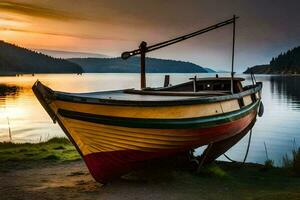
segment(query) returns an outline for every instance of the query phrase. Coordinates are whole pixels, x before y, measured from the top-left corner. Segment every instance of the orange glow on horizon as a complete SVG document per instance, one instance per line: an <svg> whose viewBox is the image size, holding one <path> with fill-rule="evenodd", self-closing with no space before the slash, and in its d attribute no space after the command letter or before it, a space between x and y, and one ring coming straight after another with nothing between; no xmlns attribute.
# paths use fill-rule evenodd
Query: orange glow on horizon
<svg viewBox="0 0 300 200"><path fill-rule="evenodd" d="M68 21L59 20L55 18L45 18L37 16L31 16L28 14L12 12L8 10L2 10L0 2L0 9L1 13L0 18L0 38L6 42L14 44L22 47L34 49L64 50L69 51L101 52L109 47L114 46L114 42L119 39L116 37L107 37L104 35L110 35L111 28L109 24L105 25L107 28L102 27L105 33L102 37L96 35L98 33L89 28L93 26L92 22L76 20L72 22ZM95 23L93 27L96 27Z"/></svg>
<svg viewBox="0 0 300 200"><path fill-rule="evenodd" d="M132 0L123 1L119 0L84 1L60 0L43 1L31 0L5 0L0 2L0 40L15 44L23 48L95 53L103 54L109 56L119 56L122 52L138 48L141 41L145 41L150 45L190 33L229 18L234 14L240 15L240 19L237 23L236 52L236 67L240 72L251 66L269 62L273 56L299 45L299 29L294 27L299 27L299 1L293 1L289 3L279 2L272 4L267 1L241 1L235 4L229 4L225 1L218 1L218 7L214 1L205 0L201 1L193 0L187 2L178 0L169 1L157 0L148 1ZM230 27L228 26L181 43L148 54L149 57L187 61L203 66L212 67L223 71L230 62L232 32Z"/></svg>

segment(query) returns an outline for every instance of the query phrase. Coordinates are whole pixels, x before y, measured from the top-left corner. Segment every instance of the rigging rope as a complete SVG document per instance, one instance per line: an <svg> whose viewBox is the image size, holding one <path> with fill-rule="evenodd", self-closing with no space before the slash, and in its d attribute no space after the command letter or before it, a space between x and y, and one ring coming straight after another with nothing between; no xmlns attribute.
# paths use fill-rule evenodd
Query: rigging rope
<svg viewBox="0 0 300 200"><path fill-rule="evenodd" d="M153 51L170 45L183 41L201 34L214 30L232 23L234 24L236 20L236 19L240 18L234 15L233 18L227 20L213 25L197 31L175 38L162 42L152 45L146 47L145 52L145 53ZM122 59L127 59L132 56L141 54L141 48L130 51L127 51L122 53L121 56Z"/></svg>
<svg viewBox="0 0 300 200"><path fill-rule="evenodd" d="M244 157L243 162L240 164L244 164L248 156L249 151L250 147L251 140L252 136L252 128L250 131L248 142L246 153ZM225 158L227 158L229 161L234 162L240 162L232 159L224 153L223 156L224 154Z"/></svg>

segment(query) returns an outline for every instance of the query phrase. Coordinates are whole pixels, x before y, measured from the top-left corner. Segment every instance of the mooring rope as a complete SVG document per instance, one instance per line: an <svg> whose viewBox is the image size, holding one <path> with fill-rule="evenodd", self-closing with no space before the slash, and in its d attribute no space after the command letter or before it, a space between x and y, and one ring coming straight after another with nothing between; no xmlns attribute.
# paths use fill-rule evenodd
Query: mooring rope
<svg viewBox="0 0 300 200"><path fill-rule="evenodd" d="M248 156L249 151L250 147L251 140L252 136L252 130L251 128L249 136L248 143L245 156L244 157L242 164L244 164ZM240 162L232 159L224 153L223 156L224 154L225 158L227 158L229 161L234 162Z"/></svg>
<svg viewBox="0 0 300 200"><path fill-rule="evenodd" d="M229 161L234 162L239 162L232 159L229 157L224 153L223 156L224 154L225 158L227 158Z"/></svg>

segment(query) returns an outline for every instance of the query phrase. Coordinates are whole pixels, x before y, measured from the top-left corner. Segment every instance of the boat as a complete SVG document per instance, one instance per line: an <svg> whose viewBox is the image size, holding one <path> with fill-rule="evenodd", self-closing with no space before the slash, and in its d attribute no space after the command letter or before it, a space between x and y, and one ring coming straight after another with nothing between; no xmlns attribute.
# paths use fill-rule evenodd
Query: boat
<svg viewBox="0 0 300 200"><path fill-rule="evenodd" d="M33 91L37 98L54 122L58 123L83 158L92 176L100 183L106 183L130 171L148 160L167 157L192 150L208 144L207 155L202 156L201 164L212 161L223 153L240 139L239 135L253 126L260 108L262 108L261 97L262 83L252 78L252 84L243 86L243 78L235 77L233 72L230 77L217 77L200 78L194 77L186 82L175 85L166 84L162 87L154 88L146 87L145 70L145 53L175 43L205 32L230 24L234 24L237 17L233 18L193 33L148 47L143 41L138 49L123 53L122 58L126 59L131 56L141 55L141 89L130 89L84 93L71 93L55 91L38 81L32 87Z"/></svg>

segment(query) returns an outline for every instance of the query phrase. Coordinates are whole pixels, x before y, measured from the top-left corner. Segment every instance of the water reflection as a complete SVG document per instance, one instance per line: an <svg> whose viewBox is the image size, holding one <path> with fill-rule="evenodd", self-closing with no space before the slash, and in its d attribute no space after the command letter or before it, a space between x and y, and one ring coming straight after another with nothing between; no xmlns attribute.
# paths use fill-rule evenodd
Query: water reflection
<svg viewBox="0 0 300 200"><path fill-rule="evenodd" d="M291 154L291 151L300 144L300 134L299 130L300 120L300 92L296 89L300 82L300 77L274 76L257 76L257 80L263 82L263 101L265 108L265 112L262 118L259 117L253 129L253 136L249 155L247 161L263 163L266 159L266 155L264 147L264 141L266 144L268 153L270 159L274 160L276 165L282 165L282 158L286 153ZM234 159L238 160L242 157L247 141L247 136L228 152ZM250 78L246 76L248 83L250 83ZM227 160L223 156L221 159Z"/></svg>
<svg viewBox="0 0 300 200"><path fill-rule="evenodd" d="M21 88L17 86L11 86L4 84L0 84L0 98L4 97L10 95L8 96L13 96L18 95L19 92Z"/></svg>
<svg viewBox="0 0 300 200"><path fill-rule="evenodd" d="M37 142L41 140L46 140L54 136L65 136L58 125L54 124L32 93L31 88L34 82L38 79L50 87L56 90L74 92L85 92L126 88L139 88L139 74L83 74L82 76L61 74L59 75L43 75L16 77L0 77L0 141L6 141L10 140L8 132L8 120L12 134L12 140L15 142ZM253 130L252 140L247 161L263 163L266 159L264 147L264 141L268 150L269 158L274 160L276 164L280 165L282 157L285 153L290 152L295 146L299 146L300 142L299 123L300 125L300 92L297 88L300 83L300 76L294 76L290 77L284 76L257 76L257 80L263 82L263 100L265 107L265 112L263 118L258 118ZM248 141L248 136L246 136L226 154L235 160L241 160L244 156ZM152 87L163 86L164 74L147 74L147 84ZM195 74L171 74L170 83L175 84L186 81ZM245 84L251 84L251 77L245 76L246 79ZM207 76L207 74L198 74L198 76ZM219 158L226 160L223 156ZM214 74L209 75L214 77Z"/></svg>
<svg viewBox="0 0 300 200"><path fill-rule="evenodd" d="M271 86L271 90L272 94L278 94L278 99L279 97L281 101L285 101L288 105L288 107L292 109L299 110L300 98L300 91L298 87L298 86L300 82L300 76L271 76L270 79Z"/></svg>
<svg viewBox="0 0 300 200"><path fill-rule="evenodd" d="M20 93L21 87L17 86L12 86L5 84L0 84L0 108L6 108L6 102L7 98L17 98L19 91Z"/></svg>

